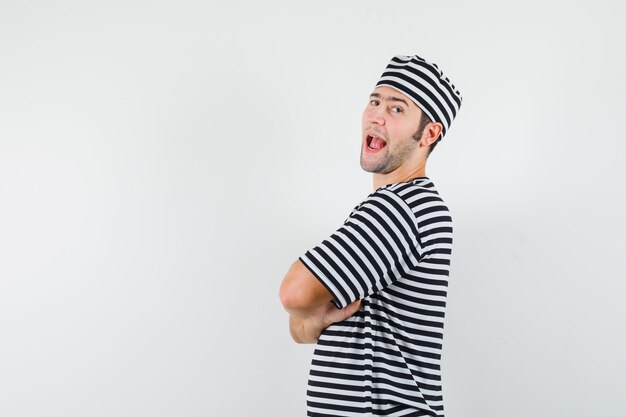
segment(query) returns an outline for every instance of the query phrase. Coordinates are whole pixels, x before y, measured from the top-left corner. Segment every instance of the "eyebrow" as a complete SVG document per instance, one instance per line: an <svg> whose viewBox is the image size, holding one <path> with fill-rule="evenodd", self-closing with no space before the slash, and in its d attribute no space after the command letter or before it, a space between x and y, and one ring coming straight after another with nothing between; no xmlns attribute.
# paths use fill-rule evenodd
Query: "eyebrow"
<svg viewBox="0 0 626 417"><path fill-rule="evenodd" d="M409 106L409 104L403 99L397 97L391 96L384 98L384 100L389 101L394 101L401 102L407 106L408 108ZM379 94L377 93L373 93L369 95L371 96L370 97L382 98L383 97Z"/></svg>

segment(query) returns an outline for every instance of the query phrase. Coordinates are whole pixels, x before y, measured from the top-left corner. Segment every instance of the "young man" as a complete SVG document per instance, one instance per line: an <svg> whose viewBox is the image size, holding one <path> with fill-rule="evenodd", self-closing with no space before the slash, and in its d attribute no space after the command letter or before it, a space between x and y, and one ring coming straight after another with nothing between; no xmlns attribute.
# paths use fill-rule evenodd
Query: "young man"
<svg viewBox="0 0 626 417"><path fill-rule="evenodd" d="M289 315L291 336L297 343L316 343L309 376L307 395L307 416L444 416L440 364L448 279L452 248L452 220L449 210L425 171L428 156L449 128L461 105L461 94L436 64L417 56L398 55L392 58L370 96L362 118L362 142L360 164L365 171L373 173L373 193L353 209L343 225L327 239L309 250L291 265L280 287L280 300Z"/></svg>

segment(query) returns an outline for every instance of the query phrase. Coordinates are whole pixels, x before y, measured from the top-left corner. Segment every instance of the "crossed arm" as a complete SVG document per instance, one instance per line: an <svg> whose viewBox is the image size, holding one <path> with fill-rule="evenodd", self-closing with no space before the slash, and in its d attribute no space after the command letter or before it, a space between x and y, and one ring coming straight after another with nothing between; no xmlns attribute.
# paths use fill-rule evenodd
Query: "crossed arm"
<svg viewBox="0 0 626 417"><path fill-rule="evenodd" d="M360 309L360 299L342 309L337 309L331 302L332 296L325 286L314 276L302 262L298 259L291 265L280 286L280 300L283 306L290 316L289 323L291 335L296 343L316 343L322 331L334 322L345 320Z"/></svg>

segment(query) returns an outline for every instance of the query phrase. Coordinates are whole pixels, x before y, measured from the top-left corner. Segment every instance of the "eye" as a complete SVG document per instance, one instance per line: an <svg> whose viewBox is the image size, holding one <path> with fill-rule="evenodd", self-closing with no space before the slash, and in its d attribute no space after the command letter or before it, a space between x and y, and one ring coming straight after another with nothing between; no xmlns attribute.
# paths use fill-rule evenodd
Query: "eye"
<svg viewBox="0 0 626 417"><path fill-rule="evenodd" d="M370 104L373 105L377 105L378 103L378 101L374 99L372 99L371 101L370 99Z"/></svg>
<svg viewBox="0 0 626 417"><path fill-rule="evenodd" d="M398 107L394 107L391 109L395 109L399 110L394 113L403 113L404 110L402 108Z"/></svg>

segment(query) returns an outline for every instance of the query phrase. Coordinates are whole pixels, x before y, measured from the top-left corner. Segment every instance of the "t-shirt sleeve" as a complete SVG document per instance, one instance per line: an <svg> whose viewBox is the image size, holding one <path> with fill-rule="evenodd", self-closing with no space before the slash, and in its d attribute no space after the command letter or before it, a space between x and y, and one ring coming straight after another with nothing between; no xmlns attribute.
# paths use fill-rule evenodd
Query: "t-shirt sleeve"
<svg viewBox="0 0 626 417"><path fill-rule="evenodd" d="M354 209L341 227L318 245L308 250L299 259L328 290L333 297L332 303L338 308L343 308L352 302L378 292L404 276L417 265L422 256L422 250L414 214L406 202L399 195L388 189L381 189L376 191Z"/></svg>

